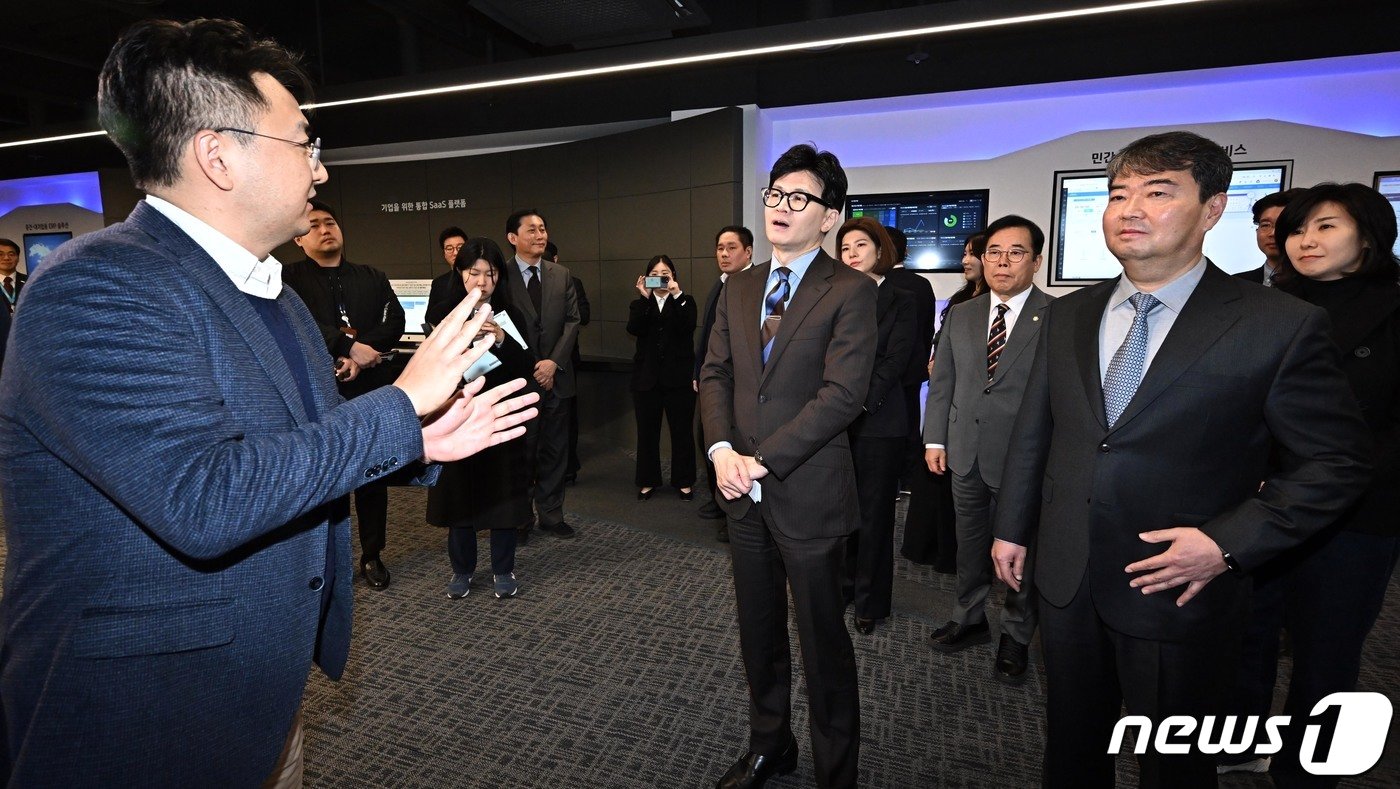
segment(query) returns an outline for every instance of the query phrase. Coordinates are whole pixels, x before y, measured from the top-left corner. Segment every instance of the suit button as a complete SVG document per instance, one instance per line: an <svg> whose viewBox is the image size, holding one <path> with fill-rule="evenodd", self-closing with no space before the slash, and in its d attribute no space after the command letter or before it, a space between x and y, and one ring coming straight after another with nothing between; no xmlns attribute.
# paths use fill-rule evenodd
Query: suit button
<svg viewBox="0 0 1400 789"><path fill-rule="evenodd" d="M762 404L768 402L768 396L762 393L759 397L759 402Z"/></svg>
<svg viewBox="0 0 1400 789"><path fill-rule="evenodd" d="M390 458L389 462L389 466L392 467L399 465L399 459L395 456Z"/></svg>
<svg viewBox="0 0 1400 789"><path fill-rule="evenodd" d="M367 479L375 477L375 473L374 469L367 469L364 475Z"/></svg>
<svg viewBox="0 0 1400 789"><path fill-rule="evenodd" d="M318 576L311 579L308 584L309 590L318 591L324 586L323 578Z"/></svg>
<svg viewBox="0 0 1400 789"><path fill-rule="evenodd" d="M984 394L990 394L991 392L991 388L989 387L985 389L984 390Z"/></svg>
<svg viewBox="0 0 1400 789"><path fill-rule="evenodd" d="M1105 453L1109 453L1111 449L1110 445L1107 443L1102 443L1099 447L1100 452Z"/></svg>

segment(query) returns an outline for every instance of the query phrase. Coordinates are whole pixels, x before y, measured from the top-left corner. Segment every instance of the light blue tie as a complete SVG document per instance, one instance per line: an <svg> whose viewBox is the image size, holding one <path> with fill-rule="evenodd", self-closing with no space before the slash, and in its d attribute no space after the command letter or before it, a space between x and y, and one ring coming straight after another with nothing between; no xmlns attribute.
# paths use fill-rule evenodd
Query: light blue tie
<svg viewBox="0 0 1400 789"><path fill-rule="evenodd" d="M1130 328L1122 344L1114 355L1107 369L1103 382L1105 413L1109 428L1114 426L1135 394L1143 378L1148 346L1148 315L1161 302L1150 294L1135 293L1128 298L1136 311Z"/></svg>

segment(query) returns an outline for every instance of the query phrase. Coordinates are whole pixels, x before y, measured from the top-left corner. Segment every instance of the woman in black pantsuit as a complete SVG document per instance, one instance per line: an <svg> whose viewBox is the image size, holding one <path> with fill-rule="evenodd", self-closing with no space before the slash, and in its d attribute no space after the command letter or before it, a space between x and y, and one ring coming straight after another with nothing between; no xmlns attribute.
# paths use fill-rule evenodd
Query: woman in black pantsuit
<svg viewBox="0 0 1400 789"><path fill-rule="evenodd" d="M694 298L682 292L673 263L666 255L657 255L649 263L645 274L636 280L639 297L631 303L627 331L637 338L632 383L638 435L636 478L639 500L647 500L661 483L660 452L660 429L663 414L669 426L672 452L671 485L679 489L681 500L692 501L696 470L696 453L692 431L696 398L692 383L695 354L693 335L698 311ZM662 278L651 282L661 286L647 288L646 277Z"/></svg>
<svg viewBox="0 0 1400 789"><path fill-rule="evenodd" d="M477 530L490 530L491 558L494 595L499 599L514 597L520 589L514 573L518 525L530 517L528 465L525 461L525 442L523 437L488 448L465 459L444 464L438 482L428 491L427 522L449 528L448 551L453 574L447 590L449 598L458 599L468 596L477 564ZM524 331L524 318L510 303L503 256L494 241L484 238L469 239L452 266L464 283L466 292L478 287L496 315L484 326L496 345L490 350L502 364L486 374L486 389L520 377L529 382L526 391L539 391L533 380L534 357L505 326L514 325L516 335Z"/></svg>
<svg viewBox="0 0 1400 789"><path fill-rule="evenodd" d="M861 526L847 540L847 573L857 632L869 634L877 622L890 616L893 576L893 540L896 497L909 428L901 381L916 346L916 315L912 297L884 278L894 261L892 241L882 226L867 216L846 221L836 236L841 262L875 279L878 289L876 308L877 336L871 382L861 413L849 430L861 515Z"/></svg>

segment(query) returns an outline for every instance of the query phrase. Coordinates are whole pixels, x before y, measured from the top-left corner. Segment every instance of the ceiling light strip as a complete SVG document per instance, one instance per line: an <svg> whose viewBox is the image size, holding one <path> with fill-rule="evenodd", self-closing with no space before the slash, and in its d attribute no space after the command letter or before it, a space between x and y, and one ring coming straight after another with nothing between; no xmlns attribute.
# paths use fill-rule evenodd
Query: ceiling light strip
<svg viewBox="0 0 1400 789"><path fill-rule="evenodd" d="M0 142L0 148L61 141L98 136L105 136L107 132L100 131L93 131L39 138L7 142Z"/></svg>

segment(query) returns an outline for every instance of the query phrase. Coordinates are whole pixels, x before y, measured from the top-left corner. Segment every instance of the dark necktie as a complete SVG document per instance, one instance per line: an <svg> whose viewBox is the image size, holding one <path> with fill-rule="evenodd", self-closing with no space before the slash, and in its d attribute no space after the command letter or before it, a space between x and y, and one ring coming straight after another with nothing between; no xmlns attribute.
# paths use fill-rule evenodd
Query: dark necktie
<svg viewBox="0 0 1400 789"><path fill-rule="evenodd" d="M1128 298L1135 310L1133 321L1124 341L1114 355L1106 371L1103 382L1103 390L1107 423L1110 428L1115 425L1139 387L1144 374L1148 344L1148 315L1160 302L1152 294L1136 293Z"/></svg>
<svg viewBox="0 0 1400 789"><path fill-rule="evenodd" d="M987 347L987 378L989 382L994 376L998 361L1006 343L1007 337L1007 329L1005 321L1005 315L1009 308L1005 303L996 305L997 314L990 326Z"/></svg>
<svg viewBox="0 0 1400 789"><path fill-rule="evenodd" d="M776 270L779 280L765 298L765 310L766 314L761 331L762 353L762 361L766 364L771 350L773 341L779 330L781 321L789 295L789 279L790 269L779 266Z"/></svg>
<svg viewBox="0 0 1400 789"><path fill-rule="evenodd" d="M8 304L6 305L11 315L14 311L15 292L13 276L6 276L3 281L3 285L7 298Z"/></svg>
<svg viewBox="0 0 1400 789"><path fill-rule="evenodd" d="M535 313L539 315L542 309L542 303L541 288L538 273L538 266L529 266L530 278L526 285Z"/></svg>

